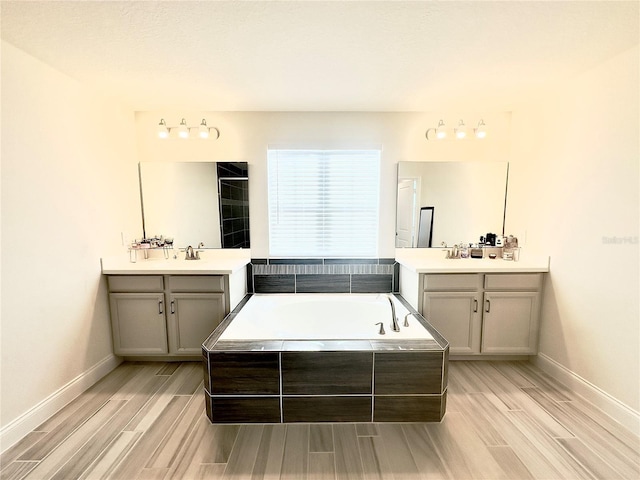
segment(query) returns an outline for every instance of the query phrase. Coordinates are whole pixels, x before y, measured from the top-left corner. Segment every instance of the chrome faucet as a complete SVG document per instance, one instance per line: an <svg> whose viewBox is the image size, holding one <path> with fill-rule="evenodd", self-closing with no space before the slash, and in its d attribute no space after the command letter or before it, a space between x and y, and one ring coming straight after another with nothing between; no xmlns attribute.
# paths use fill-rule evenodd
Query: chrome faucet
<svg viewBox="0 0 640 480"><path fill-rule="evenodd" d="M442 250L447 253L446 254L445 258L448 259L455 259L460 258L459 246L456 244L450 249L446 248L448 249Z"/></svg>
<svg viewBox="0 0 640 480"><path fill-rule="evenodd" d="M400 328L398 324L396 315L395 306L392 299L392 298L391 294L387 295L387 300L388 298L391 307L392 317L391 329L395 332L399 332Z"/></svg>
<svg viewBox="0 0 640 480"><path fill-rule="evenodd" d="M409 327L409 325L408 318L412 315L414 315L410 312L406 314L404 318L403 327Z"/></svg>
<svg viewBox="0 0 640 480"><path fill-rule="evenodd" d="M188 246L185 250L186 253L185 260L199 260L200 258L199 253L197 250L194 254L194 250L192 246Z"/></svg>

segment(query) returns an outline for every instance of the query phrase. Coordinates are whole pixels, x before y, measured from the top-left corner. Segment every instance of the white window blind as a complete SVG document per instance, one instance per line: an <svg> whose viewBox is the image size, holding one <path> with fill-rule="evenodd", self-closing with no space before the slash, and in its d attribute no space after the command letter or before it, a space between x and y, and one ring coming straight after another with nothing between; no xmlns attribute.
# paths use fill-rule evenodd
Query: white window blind
<svg viewBox="0 0 640 480"><path fill-rule="evenodd" d="M269 241L270 255L278 257L377 257L378 238L380 150L273 150L269 149L268 155Z"/></svg>

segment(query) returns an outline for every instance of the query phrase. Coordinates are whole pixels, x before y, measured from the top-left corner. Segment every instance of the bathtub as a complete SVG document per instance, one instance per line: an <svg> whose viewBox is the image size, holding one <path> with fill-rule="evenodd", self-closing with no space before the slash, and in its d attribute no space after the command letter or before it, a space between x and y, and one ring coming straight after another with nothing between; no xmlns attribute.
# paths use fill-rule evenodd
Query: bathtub
<svg viewBox="0 0 640 480"><path fill-rule="evenodd" d="M448 344L420 315L408 317L409 327L402 326L408 311L400 299L392 297L401 332L392 332L391 307L386 294L254 294L225 319L203 344L204 395L207 418L213 423L417 422L440 422L446 412ZM379 321L387 333L379 335Z"/></svg>
<svg viewBox="0 0 640 480"><path fill-rule="evenodd" d="M433 339L432 335L426 329L412 314L408 317L409 327L403 327L405 317L409 312L397 299L393 299L400 332L394 332L391 328L391 307L387 296L383 294L254 294L221 335L219 340L381 340L404 339ZM379 334L379 321L383 324L385 335Z"/></svg>

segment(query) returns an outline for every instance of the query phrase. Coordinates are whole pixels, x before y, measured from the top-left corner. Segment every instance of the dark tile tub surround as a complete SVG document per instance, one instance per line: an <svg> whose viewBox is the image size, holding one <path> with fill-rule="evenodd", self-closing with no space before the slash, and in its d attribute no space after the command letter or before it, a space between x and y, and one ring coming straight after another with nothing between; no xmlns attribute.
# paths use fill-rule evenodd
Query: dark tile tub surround
<svg viewBox="0 0 640 480"><path fill-rule="evenodd" d="M315 422L371 422L372 400L370 396L302 396L298 397L283 397L283 423L309 422L310 417ZM312 411L313 415L309 416Z"/></svg>
<svg viewBox="0 0 640 480"><path fill-rule="evenodd" d="M417 340L329 340L325 341L301 340L218 340L221 334L250 296L229 315L203 344L204 385L207 416L214 423L371 422L437 422L441 420L446 409L448 344L402 297L397 297L432 334L433 339Z"/></svg>
<svg viewBox="0 0 640 480"><path fill-rule="evenodd" d="M350 290L350 275L346 274L296 274L295 281L296 293L348 293Z"/></svg>
<svg viewBox="0 0 640 480"><path fill-rule="evenodd" d="M210 372L210 393L218 395L276 395L280 394L279 379L279 355L274 352L240 352L227 351L223 352L210 352L208 359Z"/></svg>
<svg viewBox="0 0 640 480"><path fill-rule="evenodd" d="M295 293L295 289L296 283L294 275L281 274L265 275L256 275L255 270L257 266L253 265L253 271L254 269L253 279L254 293Z"/></svg>
<svg viewBox="0 0 640 480"><path fill-rule="evenodd" d="M306 352L282 352L282 383L283 395L332 395L355 394L371 394L371 389L373 362L373 357L370 352L335 351L323 352Z"/></svg>
<svg viewBox="0 0 640 480"><path fill-rule="evenodd" d="M386 293L399 291L399 267L393 258L374 258L370 259L354 258L271 259L257 258L251 261L248 280L250 293Z"/></svg>

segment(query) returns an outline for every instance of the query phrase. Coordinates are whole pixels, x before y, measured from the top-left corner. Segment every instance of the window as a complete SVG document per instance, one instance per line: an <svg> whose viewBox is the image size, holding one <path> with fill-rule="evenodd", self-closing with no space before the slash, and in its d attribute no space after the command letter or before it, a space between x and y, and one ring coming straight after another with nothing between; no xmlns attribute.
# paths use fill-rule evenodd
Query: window
<svg viewBox="0 0 640 480"><path fill-rule="evenodd" d="M379 193L380 150L268 150L269 246L271 257L377 257L378 239Z"/></svg>

